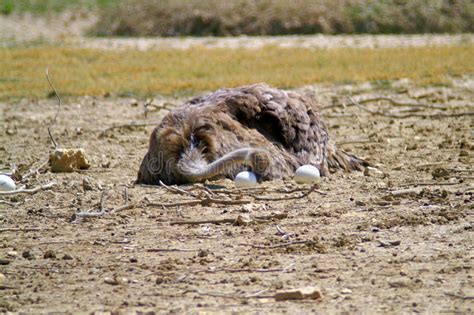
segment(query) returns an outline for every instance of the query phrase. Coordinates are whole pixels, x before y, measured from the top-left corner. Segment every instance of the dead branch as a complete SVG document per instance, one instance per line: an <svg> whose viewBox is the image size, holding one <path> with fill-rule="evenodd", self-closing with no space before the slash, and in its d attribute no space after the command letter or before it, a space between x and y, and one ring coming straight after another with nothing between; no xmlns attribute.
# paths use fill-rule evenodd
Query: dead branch
<svg viewBox="0 0 474 315"><path fill-rule="evenodd" d="M243 244L241 245L248 246L249 246L253 248L266 249L278 248L296 245L300 245L304 244L309 245L317 244L317 242L308 240L305 240L301 241L294 241L281 244L267 245L261 245L247 244Z"/></svg>
<svg viewBox="0 0 474 315"><path fill-rule="evenodd" d="M311 193L316 192L322 195L327 195L326 193L316 190L319 186L318 184L315 184L306 192L297 196L292 196L278 197L272 198L274 197L264 197L254 196L255 200L266 201L277 201L288 200L301 199L306 197L310 195Z"/></svg>
<svg viewBox="0 0 474 315"><path fill-rule="evenodd" d="M213 204L230 205L238 205L251 203L251 200L223 200L217 199L210 197L206 197L206 198L198 200L194 200L186 201L171 203L159 203L151 202L147 204L147 206L156 207L164 207L183 206L187 205L189 206L200 205L205 206L209 206Z"/></svg>
<svg viewBox="0 0 474 315"><path fill-rule="evenodd" d="M238 273L244 272L253 273L263 273L282 272L286 272L289 268L288 266L287 268L271 269L260 269L244 268L240 269L224 268L209 269L196 271L193 273L215 273L219 272Z"/></svg>
<svg viewBox="0 0 474 315"><path fill-rule="evenodd" d="M377 143L379 142L375 140L365 139L361 139L359 140L354 140L342 141L337 143L337 146L339 146L351 144L366 144L373 143Z"/></svg>
<svg viewBox="0 0 474 315"><path fill-rule="evenodd" d="M113 125L103 130L102 130L100 134L103 135L107 133L107 132L115 129L130 128L140 127L151 126L156 126L160 123L158 122L130 122L132 123L125 124Z"/></svg>
<svg viewBox="0 0 474 315"><path fill-rule="evenodd" d="M191 225L210 224L214 224L218 225L220 224L233 223L231 224L238 223L240 215L236 218L211 219L205 220L196 220L186 221L188 220L172 221L168 223L171 225ZM282 219L287 218L287 214L288 213L285 212L281 213L276 213L271 215L263 216L257 216L253 218L249 218L252 220L253 219L258 222L258 221L262 222L267 221L274 219Z"/></svg>
<svg viewBox="0 0 474 315"><path fill-rule="evenodd" d="M217 224L215 225L230 223L235 223L237 219L233 218L225 218L223 219L212 219L206 220L186 221L172 221L168 223L171 225L191 225L210 224Z"/></svg>
<svg viewBox="0 0 474 315"><path fill-rule="evenodd" d="M171 186L169 186L165 184L160 180L159 182L161 186L162 186L167 190L171 192L181 194L190 196L195 197L197 196L191 192L179 188L175 185Z"/></svg>
<svg viewBox="0 0 474 315"><path fill-rule="evenodd" d="M448 186L464 184L461 182L411 182L413 183L408 183L400 185L400 187L417 186Z"/></svg>
<svg viewBox="0 0 474 315"><path fill-rule="evenodd" d="M196 249L189 249L171 248L150 248L152 249L147 249L147 252L192 252L199 251Z"/></svg>
<svg viewBox="0 0 474 315"><path fill-rule="evenodd" d="M50 182L50 183L30 189L21 188L16 190L10 191L0 191L0 196L10 195L19 194L34 194L40 191L48 190L49 189L56 185L56 182Z"/></svg>
<svg viewBox="0 0 474 315"><path fill-rule="evenodd" d="M55 228L47 228L35 227L31 227L29 228L2 228L1 227L0 232L12 232L16 231L23 232L40 231L44 231L55 230Z"/></svg>
<svg viewBox="0 0 474 315"><path fill-rule="evenodd" d="M22 182L26 180L28 178L36 174L42 169L46 166L47 166L49 162L49 157L48 159L41 163L38 167L34 168L31 168L26 174L21 176L21 180Z"/></svg>
<svg viewBox="0 0 474 315"><path fill-rule="evenodd" d="M56 149L58 148L58 144L57 143L53 137L51 131L52 126L56 123L60 110L61 106L61 99L59 95L53 85L50 79L49 75L48 68L46 68L45 74L48 82L53 91L54 95L57 97L58 101L58 105L56 113L51 123L48 127L47 129L50 140L51 140L55 150Z"/></svg>
<svg viewBox="0 0 474 315"><path fill-rule="evenodd" d="M396 107L403 107L422 108L433 109L446 110L455 107L470 107L470 104L464 104L461 106L455 106L447 104L448 105L436 104L428 104L416 102L403 102L387 97L382 96L380 97L376 97L358 100L357 101L358 104L364 104L373 103L381 101L387 101L392 105ZM339 104L329 105L321 108L321 111L334 108L356 106L353 102L352 104Z"/></svg>
<svg viewBox="0 0 474 315"><path fill-rule="evenodd" d="M380 111L371 109L364 106L357 102L354 98L350 97L350 99L356 107L371 114L375 115L388 117L393 118L401 119L413 117L432 118L455 117L471 116L474 115L474 111L461 112L457 113L444 113L440 112L433 114L409 113L411 114L398 114Z"/></svg>
<svg viewBox="0 0 474 315"><path fill-rule="evenodd" d="M128 203L128 196L127 187L125 187L123 196L124 198L124 205L114 208L110 210L106 210L105 203L107 195L107 192L105 191L102 192L100 200L100 211L92 211L80 212L75 214L76 219L74 222L78 223L81 219L85 218L100 217L117 213L118 212L135 208L138 205L135 203Z"/></svg>

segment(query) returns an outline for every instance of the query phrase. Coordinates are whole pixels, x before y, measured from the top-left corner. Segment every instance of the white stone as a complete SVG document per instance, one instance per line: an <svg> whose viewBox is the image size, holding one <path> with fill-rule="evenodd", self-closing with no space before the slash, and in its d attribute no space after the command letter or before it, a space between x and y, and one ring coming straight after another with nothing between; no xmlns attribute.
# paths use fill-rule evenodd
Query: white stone
<svg viewBox="0 0 474 315"><path fill-rule="evenodd" d="M14 181L8 176L4 175L0 175L0 191L12 191L16 189L16 186Z"/></svg>
<svg viewBox="0 0 474 315"><path fill-rule="evenodd" d="M237 174L234 180L235 185L237 188L252 187L256 185L257 184L257 180L255 175L253 172L245 171L244 171Z"/></svg>
<svg viewBox="0 0 474 315"><path fill-rule="evenodd" d="M320 179L320 174L319 169L311 165L303 165L297 169L294 176L294 180L298 183L314 183L319 181Z"/></svg>

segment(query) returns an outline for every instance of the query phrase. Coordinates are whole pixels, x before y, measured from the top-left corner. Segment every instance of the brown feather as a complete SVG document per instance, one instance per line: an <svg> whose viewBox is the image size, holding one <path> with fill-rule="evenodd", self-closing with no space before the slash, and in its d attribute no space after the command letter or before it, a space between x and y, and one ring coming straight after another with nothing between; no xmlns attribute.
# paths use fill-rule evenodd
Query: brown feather
<svg viewBox="0 0 474 315"><path fill-rule="evenodd" d="M231 89L222 89L208 95L193 99L179 106L168 114L153 132L150 139L149 149L143 160L138 173L137 183L157 184L160 180L168 184L176 184L199 181L217 177L234 177L237 172L249 168L256 173L260 180L267 180L292 176L297 167L308 163L318 167L323 175L327 175L329 169L362 170L367 163L361 159L337 149L329 142L328 131L320 116L319 108L313 99L303 94L276 89L264 84L257 84Z"/></svg>

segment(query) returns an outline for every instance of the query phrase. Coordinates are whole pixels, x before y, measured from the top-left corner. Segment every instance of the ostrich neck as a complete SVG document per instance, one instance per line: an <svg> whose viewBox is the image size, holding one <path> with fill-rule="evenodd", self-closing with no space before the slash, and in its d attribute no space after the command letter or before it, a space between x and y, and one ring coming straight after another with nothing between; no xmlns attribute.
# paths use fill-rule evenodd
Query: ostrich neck
<svg viewBox="0 0 474 315"><path fill-rule="evenodd" d="M246 162L253 163L251 158L254 153L262 152L265 150L252 148L242 148L230 152L211 163L207 163L202 154L196 150L192 150L191 152L185 153L178 163L178 170L185 178L191 182L199 182L220 175L227 174L234 170L238 166Z"/></svg>

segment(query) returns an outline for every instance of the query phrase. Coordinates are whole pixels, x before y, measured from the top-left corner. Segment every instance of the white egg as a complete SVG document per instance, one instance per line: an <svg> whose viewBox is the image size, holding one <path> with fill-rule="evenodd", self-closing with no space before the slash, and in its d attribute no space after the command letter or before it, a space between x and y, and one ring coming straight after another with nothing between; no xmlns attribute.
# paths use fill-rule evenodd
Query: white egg
<svg viewBox="0 0 474 315"><path fill-rule="evenodd" d="M234 180L235 185L237 188L252 187L256 185L257 184L257 180L255 175L253 172L245 171L244 171L237 174Z"/></svg>
<svg viewBox="0 0 474 315"><path fill-rule="evenodd" d="M16 186L14 181L8 176L4 175L0 175L0 191L11 191L16 189Z"/></svg>
<svg viewBox="0 0 474 315"><path fill-rule="evenodd" d="M319 169L314 166L310 165L303 165L297 169L294 176L294 180L298 183L314 183L319 181L320 179L320 174Z"/></svg>

